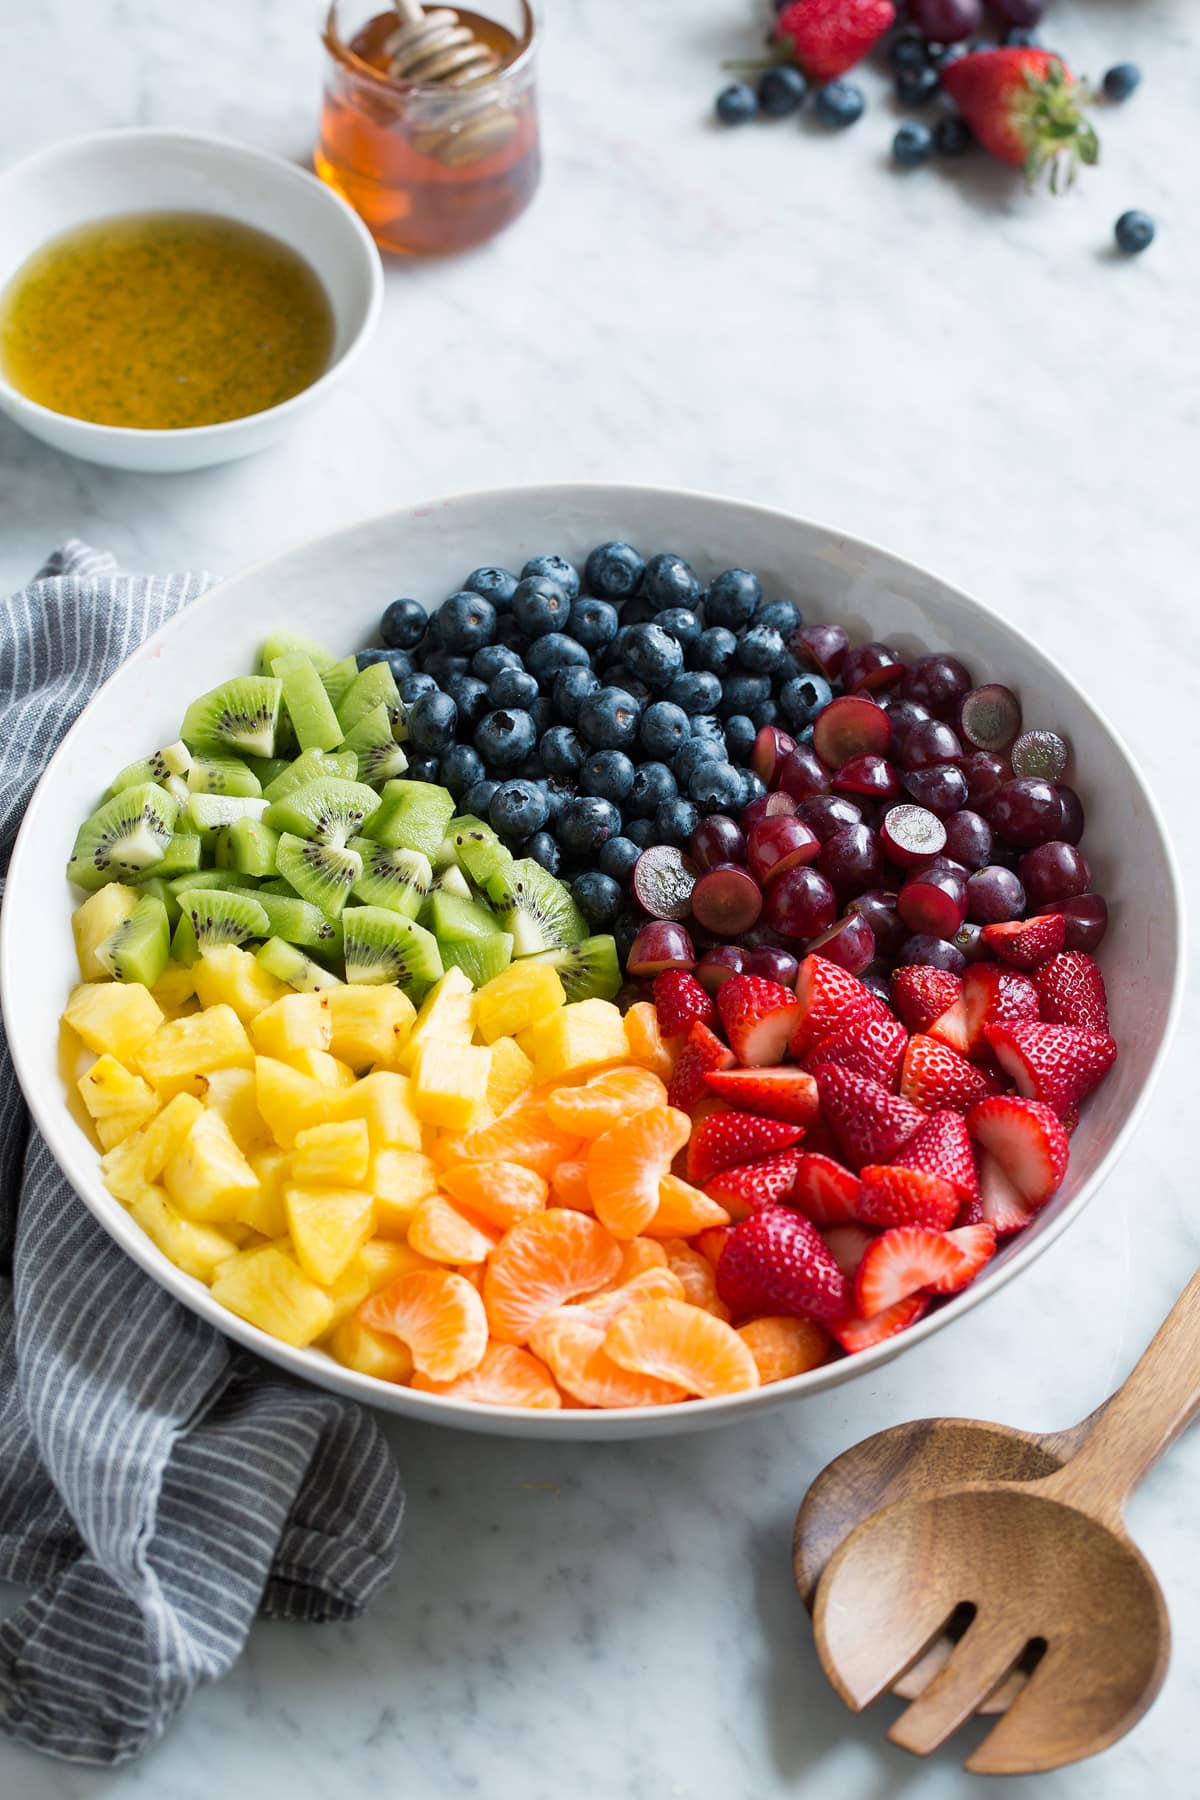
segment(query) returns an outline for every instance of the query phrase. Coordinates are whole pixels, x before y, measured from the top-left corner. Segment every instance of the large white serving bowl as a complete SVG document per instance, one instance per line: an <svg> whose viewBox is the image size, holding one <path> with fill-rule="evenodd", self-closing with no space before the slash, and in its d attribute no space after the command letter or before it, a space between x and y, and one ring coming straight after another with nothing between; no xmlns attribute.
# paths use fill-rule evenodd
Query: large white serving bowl
<svg viewBox="0 0 1200 1800"><path fill-rule="evenodd" d="M383 284L381 258L364 224L342 198L317 177L275 155L209 134L129 127L65 139L0 170L0 292L26 260L49 240L84 224L119 214L171 211L215 214L264 231L298 251L320 278L334 315L334 341L327 370L301 392L271 408L216 424L171 430L118 427L74 418L30 400L0 375L0 409L34 436L70 455L116 468L157 474L190 470L246 456L278 440L341 380L369 339L381 309Z"/></svg>
<svg viewBox="0 0 1200 1800"><path fill-rule="evenodd" d="M1037 646L975 600L881 549L812 523L750 504L679 491L600 485L502 489L411 506L296 549L222 583L148 641L101 690L64 740L35 792L14 852L0 924L0 994L18 1075L38 1124L75 1189L108 1232L165 1288L232 1338L303 1378L388 1410L464 1428L501 1434L606 1439L673 1434L747 1416L869 1373L956 1319L1032 1262L1084 1209L1132 1136L1167 1049L1182 988L1181 899L1175 863L1157 808L1119 737L1068 677ZM487 1407L400 1388L346 1370L319 1350L290 1350L217 1306L203 1284L179 1272L140 1231L100 1182L97 1151L68 1108L58 1062L58 1014L77 977L69 920L74 897L62 873L77 826L99 797L107 775L174 735L190 698L248 667L266 630L280 625L314 636L340 652L372 641L383 605L402 593L437 604L477 565L495 563L518 569L528 556L551 548L579 561L594 543L612 538L683 552L705 579L729 566L752 566L772 593L796 598L811 618L836 618L859 640L883 635L905 655L951 649L972 668L1019 691L1027 721L1052 721L1073 743L1088 822L1085 843L1097 884L1110 901L1111 927L1101 952L1121 1054L1113 1074L1086 1107L1073 1141L1069 1174L1060 1192L969 1289L887 1344L803 1376L737 1396L645 1410L537 1412Z"/></svg>

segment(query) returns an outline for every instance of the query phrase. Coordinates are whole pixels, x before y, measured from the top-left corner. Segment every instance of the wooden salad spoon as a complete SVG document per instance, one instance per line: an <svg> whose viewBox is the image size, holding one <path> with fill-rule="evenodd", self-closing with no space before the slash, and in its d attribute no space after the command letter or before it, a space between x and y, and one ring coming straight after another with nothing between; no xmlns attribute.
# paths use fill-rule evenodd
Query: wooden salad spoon
<svg viewBox="0 0 1200 1800"><path fill-rule="evenodd" d="M817 1585L813 1628L822 1665L842 1700L857 1712L888 1689L940 1637L951 1617L971 1607L970 1621L941 1668L888 1731L892 1741L920 1755L936 1749L997 1689L1023 1657L1039 1657L1015 1699L964 1764L972 1773L1036 1773L1092 1755L1122 1737L1151 1706L1167 1670L1171 1638L1165 1601L1149 1565L1124 1531L1123 1501L1200 1407L1200 1272L1191 1281L1128 1379L1107 1404L1079 1447L1057 1471L1029 1481L984 1480L896 1500L859 1523L834 1552Z"/></svg>

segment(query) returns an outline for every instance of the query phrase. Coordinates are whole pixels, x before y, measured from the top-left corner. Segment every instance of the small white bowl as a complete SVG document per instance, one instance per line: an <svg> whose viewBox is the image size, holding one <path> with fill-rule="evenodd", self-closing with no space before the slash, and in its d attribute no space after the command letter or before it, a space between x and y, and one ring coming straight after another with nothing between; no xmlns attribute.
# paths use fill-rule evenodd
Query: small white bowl
<svg viewBox="0 0 1200 1800"><path fill-rule="evenodd" d="M76 457L113 467L151 473L184 471L239 458L276 441L342 378L371 335L381 307L383 281L379 253L363 223L339 195L314 176L277 156L208 134L131 127L73 138L42 150L0 172L0 292L32 254L52 238L92 220L131 212L190 211L219 215L262 230L285 242L311 265L326 290L334 316L334 346L328 369L306 389L272 408L214 425L165 430L109 426L58 413L25 397L0 375L0 409L34 436Z"/></svg>

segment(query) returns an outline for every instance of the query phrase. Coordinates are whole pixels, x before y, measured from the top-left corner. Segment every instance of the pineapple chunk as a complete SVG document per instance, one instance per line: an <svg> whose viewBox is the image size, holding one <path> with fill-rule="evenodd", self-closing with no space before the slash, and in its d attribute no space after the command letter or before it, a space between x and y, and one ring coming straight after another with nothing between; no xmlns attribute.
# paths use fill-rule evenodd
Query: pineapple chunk
<svg viewBox="0 0 1200 1800"><path fill-rule="evenodd" d="M355 1188L310 1188L291 1184L285 1190L285 1203L290 1233L298 1262L306 1274L323 1285L335 1282L366 1242L373 1229L373 1203L371 1193Z"/></svg>
<svg viewBox="0 0 1200 1800"><path fill-rule="evenodd" d="M438 1186L436 1169L431 1159L421 1154L389 1148L376 1150L371 1159L368 1182L375 1199L376 1230L383 1238L404 1239L412 1215L420 1201L436 1191Z"/></svg>
<svg viewBox="0 0 1200 1800"><path fill-rule="evenodd" d="M99 1054L107 1051L127 1066L138 1064L138 1053L157 1033L163 1024L163 1013L145 986L135 983L123 984L110 981L76 987L62 1016L88 1048Z"/></svg>
<svg viewBox="0 0 1200 1800"><path fill-rule="evenodd" d="M486 1047L428 1038L420 1044L413 1072L412 1105L422 1123L458 1130L469 1128L479 1104L486 1102L488 1080L491 1064L491 1049Z"/></svg>
<svg viewBox="0 0 1200 1800"><path fill-rule="evenodd" d="M346 1063L339 1060L326 1051L306 1048L292 1052L289 1058L290 1065L324 1086L335 1089L352 1087L356 1079L354 1072Z"/></svg>
<svg viewBox="0 0 1200 1800"><path fill-rule="evenodd" d="M272 1148L251 1153L248 1159L260 1184L257 1193L245 1197L239 1204L236 1217L238 1222L271 1239L284 1237L288 1230L284 1191L291 1177L291 1157L284 1151Z"/></svg>
<svg viewBox="0 0 1200 1800"><path fill-rule="evenodd" d="M243 1023L247 1023L290 992L285 984L269 974L252 954L235 945L223 945L205 949L192 969L196 995L204 1009L221 1004L229 1005Z"/></svg>
<svg viewBox="0 0 1200 1800"><path fill-rule="evenodd" d="M420 1150L422 1146L421 1123L412 1107L411 1084L407 1078L393 1072L377 1070L355 1082L354 1086L330 1097L328 1116L338 1120L361 1119L366 1123L372 1146Z"/></svg>
<svg viewBox="0 0 1200 1800"><path fill-rule="evenodd" d="M300 1050L329 1051L332 1033L332 1022L326 992L289 993L256 1016L251 1024L251 1034L257 1053L289 1062L293 1054Z"/></svg>
<svg viewBox="0 0 1200 1800"><path fill-rule="evenodd" d="M470 1045L476 1024L476 996L470 980L460 968L452 966L431 988L422 1003L411 1030L396 1059L396 1066L406 1073L413 1072L422 1044L431 1040Z"/></svg>
<svg viewBox="0 0 1200 1800"><path fill-rule="evenodd" d="M326 1291L334 1309L333 1328L352 1315L370 1292L369 1280L366 1266L356 1254L334 1282L326 1284Z"/></svg>
<svg viewBox="0 0 1200 1800"><path fill-rule="evenodd" d="M297 1133L292 1156L293 1180L300 1185L351 1186L365 1181L370 1160L370 1143L367 1125L360 1119L315 1125Z"/></svg>
<svg viewBox="0 0 1200 1800"><path fill-rule="evenodd" d="M330 1335L327 1346L331 1355L341 1364L362 1374L397 1383L408 1383L413 1371L413 1361L407 1346L400 1339L372 1330L352 1316L341 1320Z"/></svg>
<svg viewBox="0 0 1200 1800"><path fill-rule="evenodd" d="M486 1096L488 1105L494 1115L498 1115L532 1086L534 1081L534 1070L532 1062L512 1037L502 1036L494 1041Z"/></svg>
<svg viewBox="0 0 1200 1800"><path fill-rule="evenodd" d="M179 1152L192 1127L204 1110L199 1100L191 1093L179 1093L167 1104L145 1131L144 1162L146 1178L153 1183L158 1180L166 1164Z"/></svg>
<svg viewBox="0 0 1200 1800"><path fill-rule="evenodd" d="M407 996L394 986L349 983L324 992L323 997L328 1003L332 1031L331 1052L359 1072L376 1064L389 1065L394 1063L399 1043L407 1038L415 1016L415 1008Z"/></svg>
<svg viewBox="0 0 1200 1800"><path fill-rule="evenodd" d="M478 1029L487 1043L505 1036L513 1036L534 1027L565 1006L565 992L557 972L549 966L518 961L485 984L478 992Z"/></svg>
<svg viewBox="0 0 1200 1800"><path fill-rule="evenodd" d="M620 1011L612 1002L593 998L568 1005L517 1037L520 1046L533 1061L539 1083L560 1080L569 1074L629 1060L628 1038Z"/></svg>
<svg viewBox="0 0 1200 1800"><path fill-rule="evenodd" d="M142 1071L165 1099L183 1091L202 1093L199 1077L218 1069L253 1066L253 1052L243 1024L231 1007L220 1003L203 1012L163 1024L141 1048L139 1060Z"/></svg>
<svg viewBox="0 0 1200 1800"><path fill-rule="evenodd" d="M178 1016L186 1005L193 1000L196 992L194 970L181 964L170 962L151 991L156 1001L168 1016Z"/></svg>
<svg viewBox="0 0 1200 1800"><path fill-rule="evenodd" d="M152 1186L144 1189L130 1209L132 1218L167 1257L185 1273L210 1284L221 1264L237 1253L238 1246L229 1236L210 1225L195 1222L187 1218L174 1207L162 1187Z"/></svg>
<svg viewBox="0 0 1200 1800"><path fill-rule="evenodd" d="M148 1183L145 1166L147 1130L143 1130L126 1137L104 1153L100 1160L101 1175L109 1192L122 1203L130 1206L143 1193Z"/></svg>
<svg viewBox="0 0 1200 1800"><path fill-rule="evenodd" d="M192 1126L180 1151L166 1164L162 1180L172 1200L191 1219L204 1223L236 1220L240 1203L258 1189L258 1178L237 1145L224 1119L214 1111L205 1110Z"/></svg>
<svg viewBox="0 0 1200 1800"><path fill-rule="evenodd" d="M146 1122L146 1115L140 1110L127 1114L116 1114L93 1121L93 1129L102 1149L106 1153L137 1133Z"/></svg>
<svg viewBox="0 0 1200 1800"><path fill-rule="evenodd" d="M225 1120L235 1141L244 1154L268 1146L269 1135L257 1107L255 1074L252 1068L237 1068L215 1071L206 1077L205 1104Z"/></svg>
<svg viewBox="0 0 1200 1800"><path fill-rule="evenodd" d="M364 1244L359 1254L359 1259L366 1270L371 1294L379 1292L400 1276L421 1269L432 1269L438 1266L405 1244L380 1238L374 1238Z"/></svg>
<svg viewBox="0 0 1200 1800"><path fill-rule="evenodd" d="M132 1073L110 1053L103 1053L78 1081L77 1086L85 1107L92 1119L132 1116L136 1120L131 1130L143 1124L159 1110L157 1098L150 1086L139 1076Z"/></svg>
<svg viewBox="0 0 1200 1800"><path fill-rule="evenodd" d="M334 1102L341 1097L281 1061L261 1055L254 1060L258 1110L277 1143L285 1148L291 1148L298 1131L333 1116Z"/></svg>
<svg viewBox="0 0 1200 1800"><path fill-rule="evenodd" d="M110 979L110 972L99 960L95 953L97 947L106 937L131 916L139 896L133 888L117 883L109 883L95 892L72 914L72 927L80 973L85 982Z"/></svg>
<svg viewBox="0 0 1200 1800"><path fill-rule="evenodd" d="M222 1263L212 1287L214 1299L245 1320L293 1347L303 1348L325 1333L334 1319L335 1308L327 1293L307 1278L294 1259L276 1244L265 1244L239 1253Z"/></svg>

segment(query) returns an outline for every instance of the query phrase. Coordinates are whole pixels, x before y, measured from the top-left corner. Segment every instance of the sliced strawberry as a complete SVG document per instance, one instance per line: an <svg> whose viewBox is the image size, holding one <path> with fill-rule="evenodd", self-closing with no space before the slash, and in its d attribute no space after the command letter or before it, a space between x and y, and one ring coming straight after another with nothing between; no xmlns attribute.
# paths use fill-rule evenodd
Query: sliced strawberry
<svg viewBox="0 0 1200 1800"><path fill-rule="evenodd" d="M911 1226L886 1230L867 1246L854 1276L854 1296L857 1313L869 1320L910 1295L929 1289L945 1292L953 1289L941 1284L952 1283L962 1275L966 1257L942 1231Z"/></svg>
<svg viewBox="0 0 1200 1800"><path fill-rule="evenodd" d="M956 1002L962 991L963 979L955 974L925 965L905 965L893 971L890 985L894 1010L910 1032L924 1032Z"/></svg>
<svg viewBox="0 0 1200 1800"><path fill-rule="evenodd" d="M887 1012L886 1008L857 978L839 965L811 953L801 964L796 983L796 996L800 1011L791 1039L791 1052L798 1059L820 1038L862 1019L879 1017Z"/></svg>
<svg viewBox="0 0 1200 1800"><path fill-rule="evenodd" d="M725 1069L713 1071L705 1077L710 1090L739 1109L807 1127L815 1120L819 1109L816 1080L808 1073L792 1067L758 1069Z"/></svg>
<svg viewBox="0 0 1200 1800"><path fill-rule="evenodd" d="M849 1165L853 1169L890 1160L921 1125L924 1116L921 1110L874 1080L830 1064L816 1072L823 1116Z"/></svg>
<svg viewBox="0 0 1200 1800"><path fill-rule="evenodd" d="M695 1020L689 1028L668 1085L668 1101L671 1106L690 1111L712 1094L706 1078L711 1072L732 1067L735 1059L732 1051L703 1021Z"/></svg>
<svg viewBox="0 0 1200 1800"><path fill-rule="evenodd" d="M1019 1190L996 1158L984 1151L980 1166L980 1205L983 1221L990 1225L997 1236L1005 1236L1023 1228L1035 1215L1037 1209L1025 1201Z"/></svg>
<svg viewBox="0 0 1200 1800"><path fill-rule="evenodd" d="M929 1028L929 1035L969 1059L982 1047L987 1050L982 1035L987 1025L1039 1017L1038 992L1028 975L998 963L977 963L967 970L960 999Z"/></svg>
<svg viewBox="0 0 1200 1800"><path fill-rule="evenodd" d="M900 1077L900 1095L927 1112L943 1110L965 1111L968 1106L996 1091L998 1085L989 1074L932 1037L917 1034L909 1040Z"/></svg>
<svg viewBox="0 0 1200 1800"><path fill-rule="evenodd" d="M717 1004L726 1035L739 1063L746 1068L773 1066L781 1062L800 1014L800 1004L794 992L780 983L751 975L737 974L723 983L718 991Z"/></svg>
<svg viewBox="0 0 1200 1800"><path fill-rule="evenodd" d="M996 1233L990 1225L982 1221L966 1226L959 1226L945 1234L947 1242L952 1244L961 1257L961 1265L957 1273L930 1284L931 1292L939 1294L958 1292L967 1286L994 1255L996 1246Z"/></svg>
<svg viewBox="0 0 1200 1800"><path fill-rule="evenodd" d="M978 1179L970 1135L963 1115L956 1111L944 1110L932 1114L904 1146L904 1166L938 1176L953 1185L961 1204L978 1199Z"/></svg>
<svg viewBox="0 0 1200 1800"><path fill-rule="evenodd" d="M662 971L653 979L652 992L660 1036L669 1038L685 1032L695 1019L710 1027L716 1023L716 1010L712 998L690 972L676 968Z"/></svg>
<svg viewBox="0 0 1200 1800"><path fill-rule="evenodd" d="M688 1146L686 1179L694 1185L704 1185L716 1174L722 1170L791 1148L804 1134L801 1127L747 1113L726 1111L708 1117L694 1130Z"/></svg>
<svg viewBox="0 0 1200 1800"><path fill-rule="evenodd" d="M870 1319L863 1319L859 1314L851 1314L830 1324L828 1328L835 1339L848 1354L855 1354L873 1347L915 1324L927 1309L928 1299L919 1295L912 1295L896 1303Z"/></svg>
<svg viewBox="0 0 1200 1800"><path fill-rule="evenodd" d="M868 1245L873 1241L875 1234L857 1225L849 1224L824 1228L821 1235L832 1256L848 1279L852 1278Z"/></svg>
<svg viewBox="0 0 1200 1800"><path fill-rule="evenodd" d="M901 1022L887 1013L879 1017L861 1019L822 1038L804 1056L805 1067L812 1070L824 1064L837 1065L871 1078L890 1088L894 1086L908 1044L908 1034Z"/></svg>
<svg viewBox="0 0 1200 1800"><path fill-rule="evenodd" d="M1052 957L1037 970L1034 981L1042 1018L1045 1022L1063 1024L1108 1035L1110 1029L1105 986L1101 972L1094 959L1086 952L1066 951Z"/></svg>
<svg viewBox="0 0 1200 1800"><path fill-rule="evenodd" d="M983 941L998 959L1017 968L1031 970L1060 952L1064 947L1066 927L1062 914L1046 914L1028 919L984 926L982 934Z"/></svg>
<svg viewBox="0 0 1200 1800"><path fill-rule="evenodd" d="M736 1165L719 1171L707 1182L705 1191L709 1197L725 1207L734 1221L740 1220L763 1205L785 1203L791 1199L800 1158L796 1150L786 1150L749 1163Z"/></svg>
<svg viewBox="0 0 1200 1800"><path fill-rule="evenodd" d="M1106 1076L1117 1057L1117 1045L1112 1036L1065 1025L1033 1022L987 1028L986 1036L1001 1066L1024 1097L1045 1101L1060 1115L1083 1100Z"/></svg>
<svg viewBox="0 0 1200 1800"><path fill-rule="evenodd" d="M810 1153L806 1150L797 1153L797 1169L790 1202L819 1226L849 1224L857 1218L856 1204L859 1186L858 1178L834 1159L820 1153Z"/></svg>
<svg viewBox="0 0 1200 1800"><path fill-rule="evenodd" d="M954 1224L960 1203L957 1191L950 1182L938 1176L896 1164L888 1165L869 1165L863 1169L857 1204L857 1214L859 1222L880 1227L923 1226L936 1230L946 1230Z"/></svg>
<svg viewBox="0 0 1200 1800"><path fill-rule="evenodd" d="M846 1314L848 1300L847 1281L814 1226L800 1214L788 1207L766 1206L732 1227L716 1270L717 1292L736 1318L760 1315L810 1316L828 1324Z"/></svg>
<svg viewBox="0 0 1200 1800"><path fill-rule="evenodd" d="M1044 1204L1060 1186L1068 1167L1069 1145L1067 1134L1053 1109L1044 1102L1012 1096L997 1096L975 1105L967 1116L967 1125L975 1140L998 1161L1027 1203L1034 1208Z"/></svg>

